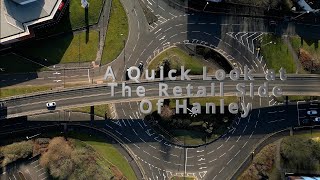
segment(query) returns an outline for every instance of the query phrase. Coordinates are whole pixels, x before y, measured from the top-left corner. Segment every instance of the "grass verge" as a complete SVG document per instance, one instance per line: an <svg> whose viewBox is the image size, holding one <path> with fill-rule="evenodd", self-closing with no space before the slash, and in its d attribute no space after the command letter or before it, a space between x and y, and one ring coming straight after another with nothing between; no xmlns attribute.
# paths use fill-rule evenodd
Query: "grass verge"
<svg viewBox="0 0 320 180"><path fill-rule="evenodd" d="M81 7L81 1L77 0L70 0L70 15L69 13L70 22L72 29L77 29L75 28L83 27L87 25L91 25L97 23L100 15L100 12L102 8L103 4L103 0L97 0L91 1L89 0L89 6L88 11L86 16L86 14L85 9ZM109 0L105 0L107 1Z"/></svg>
<svg viewBox="0 0 320 180"><path fill-rule="evenodd" d="M123 49L125 45L125 42L128 37L129 28L128 23L128 19L125 11L120 1L121 0L113 0L112 5L112 7L109 21L107 33L106 32L105 46L103 50L101 63L106 64L116 59Z"/></svg>
<svg viewBox="0 0 320 180"><path fill-rule="evenodd" d="M49 90L52 88L49 86L25 86L23 87L17 87L1 88L0 92L0 97L3 98L13 96L25 94L37 92Z"/></svg>
<svg viewBox="0 0 320 180"><path fill-rule="evenodd" d="M184 66L186 70L187 69L191 69L191 70L190 74L197 75L202 75L203 63L200 62L202 61L198 61L198 58L190 55L184 51L176 47L167 50L163 52L151 61L148 66L149 71L150 70L154 69L155 71L161 63L165 60L168 59L170 63L170 68L179 70L181 66Z"/></svg>
<svg viewBox="0 0 320 180"><path fill-rule="evenodd" d="M263 44L262 42L261 52L265 59L267 64L267 68L273 69L277 72L281 67L285 68L287 73L295 73L296 71L296 65L294 60L290 52L289 51L287 46L281 38L276 36L270 35L264 35L262 39ZM271 42L273 43L268 43Z"/></svg>
<svg viewBox="0 0 320 180"><path fill-rule="evenodd" d="M100 105L94 106L94 114L98 116L103 117L105 116L105 113L107 113L107 115L110 115L110 108L108 104L104 105ZM89 113L89 114L91 113L90 108L90 106L86 106L88 107L82 107L70 109L73 111L77 111L85 113Z"/></svg>
<svg viewBox="0 0 320 180"><path fill-rule="evenodd" d="M91 136L84 134L73 133L69 135L74 138L78 139L92 146L103 158L117 167L124 175L128 179L133 180L137 179L135 174L131 167L127 161L121 153L112 145L104 142L106 140L101 139Z"/></svg>
<svg viewBox="0 0 320 180"><path fill-rule="evenodd" d="M30 42L34 44L28 44L20 48L20 51L26 56L30 58L38 60L42 64L49 64L50 65L62 63L68 63L75 62L73 63L82 62L90 62L95 60L98 49L99 35L97 31L92 30L87 34L86 32L82 32L74 35L70 34L53 38L40 40L38 41ZM48 62L45 61L46 58ZM28 46L28 48L25 47Z"/></svg>

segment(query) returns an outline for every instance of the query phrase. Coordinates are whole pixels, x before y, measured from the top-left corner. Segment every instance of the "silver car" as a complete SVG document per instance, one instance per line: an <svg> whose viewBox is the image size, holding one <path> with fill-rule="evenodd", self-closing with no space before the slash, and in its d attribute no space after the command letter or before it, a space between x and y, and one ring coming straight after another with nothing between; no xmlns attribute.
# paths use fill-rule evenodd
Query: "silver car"
<svg viewBox="0 0 320 180"><path fill-rule="evenodd" d="M311 110L307 111L307 114L310 115L316 115L317 113L317 111L315 110Z"/></svg>

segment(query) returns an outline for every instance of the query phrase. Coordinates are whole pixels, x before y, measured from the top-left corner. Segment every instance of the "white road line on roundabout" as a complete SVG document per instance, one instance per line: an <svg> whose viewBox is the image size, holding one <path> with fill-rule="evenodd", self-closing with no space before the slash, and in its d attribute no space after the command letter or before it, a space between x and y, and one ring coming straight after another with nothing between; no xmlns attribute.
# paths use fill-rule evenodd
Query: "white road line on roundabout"
<svg viewBox="0 0 320 180"><path fill-rule="evenodd" d="M225 168L224 166L219 172L219 175Z"/></svg>
<svg viewBox="0 0 320 180"><path fill-rule="evenodd" d="M236 142L238 142L240 140L241 136L242 135L240 135L237 140Z"/></svg>
<svg viewBox="0 0 320 180"><path fill-rule="evenodd" d="M285 121L285 119L281 119L279 120L270 121L267 123L273 123L278 122Z"/></svg>
<svg viewBox="0 0 320 180"><path fill-rule="evenodd" d="M218 157L220 158L222 157L227 154L225 153L223 153L223 154Z"/></svg>
<svg viewBox="0 0 320 180"><path fill-rule="evenodd" d="M233 146L229 148L228 151L231 151L234 147L236 145L231 145Z"/></svg>

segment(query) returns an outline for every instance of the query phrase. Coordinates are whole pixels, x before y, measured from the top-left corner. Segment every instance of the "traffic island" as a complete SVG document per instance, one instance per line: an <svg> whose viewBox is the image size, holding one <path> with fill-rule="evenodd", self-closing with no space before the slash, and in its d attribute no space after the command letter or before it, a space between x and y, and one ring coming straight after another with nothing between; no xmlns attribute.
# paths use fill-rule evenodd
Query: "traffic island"
<svg viewBox="0 0 320 180"><path fill-rule="evenodd" d="M163 135L169 140L177 144L188 146L195 146L204 144L209 143L221 137L230 127L235 117L236 116L226 111L224 114L220 113L220 108L218 105L216 114L208 114L204 113L200 114L193 114L191 111L186 114L175 114L175 109L176 103L174 99L172 100L166 100L162 108L160 114L155 110L154 112L144 118L151 123L155 130L159 133ZM194 102L198 102L202 105L201 107L203 112L206 112L205 107L206 102L212 102L219 103L219 99L214 97L210 97L208 98L193 98L189 99L189 105ZM237 97L225 97L225 103L237 101ZM153 105L157 102L153 101ZM156 105L152 106L156 108ZM189 110L192 108L190 106Z"/></svg>

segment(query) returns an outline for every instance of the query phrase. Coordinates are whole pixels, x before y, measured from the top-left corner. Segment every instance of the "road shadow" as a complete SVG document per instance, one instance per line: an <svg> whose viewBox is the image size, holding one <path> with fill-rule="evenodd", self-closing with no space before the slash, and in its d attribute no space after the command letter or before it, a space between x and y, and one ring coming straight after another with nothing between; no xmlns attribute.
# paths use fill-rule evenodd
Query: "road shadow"
<svg viewBox="0 0 320 180"><path fill-rule="evenodd" d="M85 20L86 34L86 45L88 43L89 39L89 13L88 15L89 11L89 7L88 5L85 9L84 7L85 11Z"/></svg>

